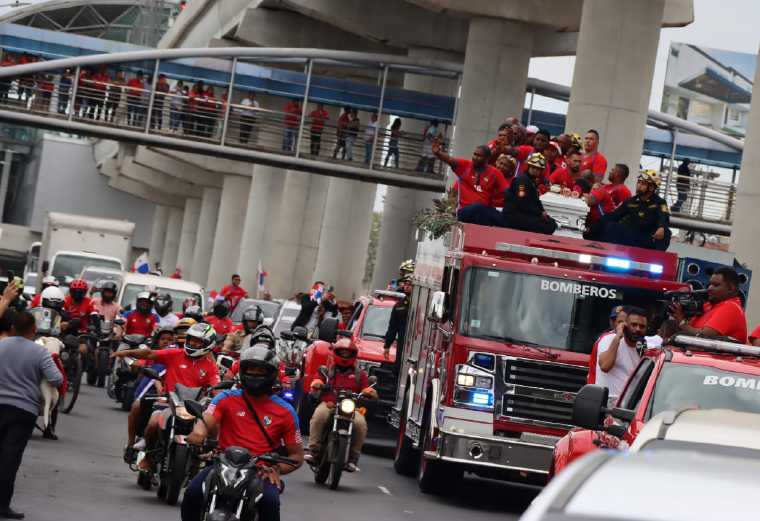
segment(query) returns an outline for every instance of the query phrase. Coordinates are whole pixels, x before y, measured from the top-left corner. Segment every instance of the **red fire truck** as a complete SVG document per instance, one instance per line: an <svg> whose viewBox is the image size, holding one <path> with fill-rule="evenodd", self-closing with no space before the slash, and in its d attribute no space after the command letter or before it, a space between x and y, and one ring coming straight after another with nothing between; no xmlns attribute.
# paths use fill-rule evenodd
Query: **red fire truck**
<svg viewBox="0 0 760 521"><path fill-rule="evenodd" d="M615 305L636 305L647 310L653 322L664 319L664 292L688 287L677 281L677 258L674 254L558 236L550 236L467 224L454 226L447 239L419 243L405 343L399 355L403 361L390 420L398 429L394 466L399 473L416 475L422 492L444 492L454 486L465 471L492 478L543 485L547 480L555 442L570 429L574 396L586 382L589 353L598 335L609 327L609 313Z"/></svg>

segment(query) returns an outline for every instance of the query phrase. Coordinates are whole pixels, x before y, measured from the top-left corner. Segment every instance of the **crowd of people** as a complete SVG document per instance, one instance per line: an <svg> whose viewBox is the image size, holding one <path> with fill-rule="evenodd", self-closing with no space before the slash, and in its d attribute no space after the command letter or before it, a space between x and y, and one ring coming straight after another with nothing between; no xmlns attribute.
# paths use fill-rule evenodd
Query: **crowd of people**
<svg viewBox="0 0 760 521"><path fill-rule="evenodd" d="M669 210L665 201L658 194L661 179L658 172L651 170L641 171L637 178L636 193L632 194L625 184L631 170L626 164L614 163L609 170L606 158L599 149L600 135L595 129L589 129L583 138L577 134L563 134L553 137L546 131L533 126L524 127L512 116L500 126L496 137L488 143L476 147L470 159L453 157L446 153L437 138L432 144L432 154L443 162L449 164L457 178L454 188L457 198L457 217L459 221L490 226L498 226L551 235L557 228L557 222L545 211L540 196L550 191L566 196L583 199L589 208L585 225L584 238L637 247L666 250L670 242Z"/></svg>

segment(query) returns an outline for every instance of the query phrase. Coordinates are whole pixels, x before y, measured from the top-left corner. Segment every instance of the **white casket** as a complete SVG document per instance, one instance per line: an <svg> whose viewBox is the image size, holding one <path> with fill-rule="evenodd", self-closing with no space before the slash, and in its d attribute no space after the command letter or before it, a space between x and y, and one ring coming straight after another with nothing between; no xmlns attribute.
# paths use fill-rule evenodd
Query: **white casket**
<svg viewBox="0 0 760 521"><path fill-rule="evenodd" d="M584 231L586 218L589 208L583 199L566 196L551 192L543 194L540 198L545 210L557 223L558 227L555 233L557 235L581 238Z"/></svg>

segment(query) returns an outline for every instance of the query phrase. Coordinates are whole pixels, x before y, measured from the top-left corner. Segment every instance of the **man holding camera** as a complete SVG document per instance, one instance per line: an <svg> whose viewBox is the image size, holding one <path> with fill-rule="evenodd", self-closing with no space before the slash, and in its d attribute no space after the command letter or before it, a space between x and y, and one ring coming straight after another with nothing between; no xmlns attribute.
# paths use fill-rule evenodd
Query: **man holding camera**
<svg viewBox="0 0 760 521"><path fill-rule="evenodd" d="M687 318L680 303L671 304L670 311L671 315L679 323L679 333L683 334L710 338L719 337L729 337L741 343L747 343L747 330L746 319L739 296L739 277L736 271L729 267L722 267L717 269L711 277L707 288L708 300L703 306L701 314Z"/></svg>
<svg viewBox="0 0 760 521"><path fill-rule="evenodd" d="M610 334L600 339L598 347L596 379L596 384L608 388L610 398L616 398L621 394L630 375L635 369L647 347L645 337L648 325L646 313L643 309L631 306L625 309L627 314L624 322L618 322L614 334Z"/></svg>

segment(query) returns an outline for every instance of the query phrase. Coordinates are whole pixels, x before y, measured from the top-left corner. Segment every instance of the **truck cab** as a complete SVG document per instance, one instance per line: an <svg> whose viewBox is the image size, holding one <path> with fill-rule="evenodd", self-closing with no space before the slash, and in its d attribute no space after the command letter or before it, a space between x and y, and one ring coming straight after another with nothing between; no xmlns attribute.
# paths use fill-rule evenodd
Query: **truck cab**
<svg viewBox="0 0 760 521"><path fill-rule="evenodd" d="M726 409L740 412L760 413L760 348L707 339L677 335L671 344L663 349L650 350L630 377L614 408L608 410L605 403L599 406L598 401L604 401L603 388L590 385L581 390L582 395L592 397L591 400L580 400L575 406L574 419L581 428L572 429L556 445L553 456L553 475L559 473L573 461L590 452L600 448L623 449L633 445L649 420L666 411L676 411L686 407L704 409ZM593 422L602 418L601 426Z"/></svg>
<svg viewBox="0 0 760 521"><path fill-rule="evenodd" d="M652 319L664 316L664 292L686 289L686 285L676 281L677 258L674 254L565 237L542 235L499 228L457 224L446 239L419 243L412 295L395 405L389 420L399 429L394 464L398 473L415 474L423 492L447 492L465 471L492 478L544 485L549 475L554 445L571 427L574 397L586 381L590 351L598 335L608 328L609 311L617 305L634 305L645 308Z"/></svg>

